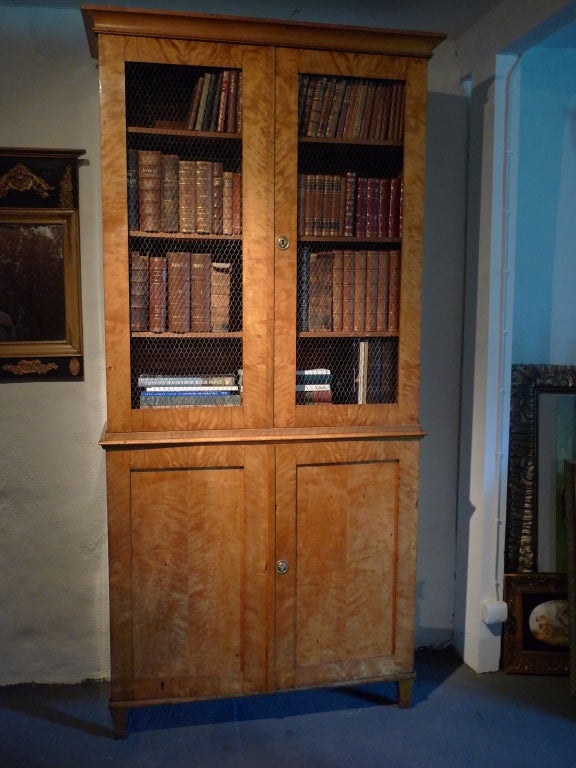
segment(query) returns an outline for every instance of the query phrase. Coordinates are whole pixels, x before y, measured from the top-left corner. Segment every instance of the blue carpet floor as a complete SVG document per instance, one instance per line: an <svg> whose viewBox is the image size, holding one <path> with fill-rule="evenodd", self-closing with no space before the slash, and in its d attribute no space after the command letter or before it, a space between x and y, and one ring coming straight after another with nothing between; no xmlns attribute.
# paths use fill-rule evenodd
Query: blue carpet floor
<svg viewBox="0 0 576 768"><path fill-rule="evenodd" d="M326 689L140 709L130 712L128 738L114 741L108 709L108 684L91 682L72 686L23 685L0 688L0 768L137 768L339 768L344 765L359 768L548 768L576 768L576 700L570 697L568 677L509 676L501 672L476 675L450 650L417 653L413 707L402 710L392 703L396 687L390 684L373 684L361 687Z"/></svg>

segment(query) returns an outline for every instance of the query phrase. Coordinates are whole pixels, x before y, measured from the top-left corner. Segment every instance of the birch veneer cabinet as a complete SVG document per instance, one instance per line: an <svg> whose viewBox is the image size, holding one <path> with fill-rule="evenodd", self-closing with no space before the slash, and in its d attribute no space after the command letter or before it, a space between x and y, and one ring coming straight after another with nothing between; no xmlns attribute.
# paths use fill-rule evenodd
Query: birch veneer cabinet
<svg viewBox="0 0 576 768"><path fill-rule="evenodd" d="M420 296L427 61L441 36L239 18L83 7L92 54L99 59L100 83L108 418L101 442L107 457L112 665L111 706L117 735L125 733L127 709L138 705L375 680L397 681L400 706L409 706L412 687L419 445L423 432L418 420Z"/></svg>

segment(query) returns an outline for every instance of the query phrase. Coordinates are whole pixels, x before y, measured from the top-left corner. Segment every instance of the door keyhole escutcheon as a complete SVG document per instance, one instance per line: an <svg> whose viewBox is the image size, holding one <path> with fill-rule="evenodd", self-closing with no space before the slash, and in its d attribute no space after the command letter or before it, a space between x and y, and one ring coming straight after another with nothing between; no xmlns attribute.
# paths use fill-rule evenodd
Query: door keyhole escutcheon
<svg viewBox="0 0 576 768"><path fill-rule="evenodd" d="M280 575L282 575L286 574L289 568L287 561L283 560L278 560L276 563L275 568L276 572Z"/></svg>

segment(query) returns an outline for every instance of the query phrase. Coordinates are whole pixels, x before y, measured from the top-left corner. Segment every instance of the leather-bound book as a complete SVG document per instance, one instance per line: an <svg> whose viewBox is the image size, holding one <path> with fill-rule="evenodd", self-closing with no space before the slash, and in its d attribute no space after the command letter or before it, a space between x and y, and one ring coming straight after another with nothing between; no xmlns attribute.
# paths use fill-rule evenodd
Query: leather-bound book
<svg viewBox="0 0 576 768"><path fill-rule="evenodd" d="M342 287L342 331L352 331L354 323L354 251L346 249L343 254Z"/></svg>
<svg viewBox="0 0 576 768"><path fill-rule="evenodd" d="M156 333L163 333L166 329L167 307L167 279L166 256L149 256L149 331Z"/></svg>
<svg viewBox="0 0 576 768"><path fill-rule="evenodd" d="M138 164L138 151L134 149L128 149L127 174L127 188L128 210L128 226L130 230L138 230L140 227L139 204Z"/></svg>
<svg viewBox="0 0 576 768"><path fill-rule="evenodd" d="M207 333L210 331L210 300L211 278L211 257L209 253L192 253L190 260L190 283L191 311L190 328L192 332Z"/></svg>
<svg viewBox="0 0 576 768"><path fill-rule="evenodd" d="M212 188L213 183L212 162L197 160L196 165L196 232L202 234L211 234L212 228L213 193Z"/></svg>
<svg viewBox="0 0 576 768"><path fill-rule="evenodd" d="M233 178L232 216L233 230L233 235L242 235L242 174L234 171Z"/></svg>
<svg viewBox="0 0 576 768"><path fill-rule="evenodd" d="M332 331L343 331L343 252L338 250L333 252L332 271Z"/></svg>
<svg viewBox="0 0 576 768"><path fill-rule="evenodd" d="M177 155L171 154L163 154L161 160L161 216L160 227L162 232L176 232L179 228L179 159Z"/></svg>
<svg viewBox="0 0 576 768"><path fill-rule="evenodd" d="M149 305L148 301L149 289L149 279L148 258L147 254L136 251L132 251L130 255L130 323L132 332L148 331L149 313Z"/></svg>
<svg viewBox="0 0 576 768"><path fill-rule="evenodd" d="M190 281L190 252L167 252L168 314L168 331L174 333L187 333L190 329L191 286Z"/></svg>
<svg viewBox="0 0 576 768"><path fill-rule="evenodd" d="M398 333L399 329L400 297L401 271L401 255L399 250L390 251L389 280L388 320L388 332L393 333Z"/></svg>
<svg viewBox="0 0 576 768"><path fill-rule="evenodd" d="M160 230L161 186L161 152L154 150L138 150L138 184L139 196L140 230L154 232Z"/></svg>
<svg viewBox="0 0 576 768"><path fill-rule="evenodd" d="M390 209L389 218L388 237L395 239L399 238L401 234L401 218L402 196L402 177L396 177L391 180L390 197Z"/></svg>
<svg viewBox="0 0 576 768"><path fill-rule="evenodd" d="M315 331L332 330L332 264L333 260L332 253L310 253L309 276L309 292L308 331Z"/></svg>
<svg viewBox="0 0 576 768"><path fill-rule="evenodd" d="M214 162L212 165L212 194L213 198L212 209L212 234L223 234L223 166L222 162Z"/></svg>
<svg viewBox="0 0 576 768"><path fill-rule="evenodd" d="M179 230L184 233L196 233L196 162L192 160L179 160Z"/></svg>
<svg viewBox="0 0 576 768"><path fill-rule="evenodd" d="M222 192L222 234L227 235L233 235L233 171L223 171Z"/></svg>
<svg viewBox="0 0 576 768"><path fill-rule="evenodd" d="M378 275L379 253L375 251L369 251L367 254L366 269L366 292L365 315L365 331L377 331L377 303L378 281Z"/></svg>
<svg viewBox="0 0 576 768"><path fill-rule="evenodd" d="M384 332L388 331L388 314L389 292L389 251L379 251L378 256L377 297L376 324L376 330Z"/></svg>
<svg viewBox="0 0 576 768"><path fill-rule="evenodd" d="M354 303L353 326L353 331L365 331L366 287L366 273L367 255L366 251L356 251L354 255Z"/></svg>
<svg viewBox="0 0 576 768"><path fill-rule="evenodd" d="M231 264L227 262L213 262L211 267L210 306L210 330L213 332L229 331L230 313L230 295L231 273Z"/></svg>

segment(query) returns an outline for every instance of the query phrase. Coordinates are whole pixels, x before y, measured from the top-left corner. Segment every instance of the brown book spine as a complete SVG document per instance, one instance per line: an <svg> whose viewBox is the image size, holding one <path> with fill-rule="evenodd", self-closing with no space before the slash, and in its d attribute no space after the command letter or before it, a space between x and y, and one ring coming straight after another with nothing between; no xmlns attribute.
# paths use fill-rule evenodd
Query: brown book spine
<svg viewBox="0 0 576 768"><path fill-rule="evenodd" d="M315 174L314 178L313 209L313 235L322 235L324 192L325 178L323 174Z"/></svg>
<svg viewBox="0 0 576 768"><path fill-rule="evenodd" d="M354 303L353 326L354 331L365 331L366 292L366 275L367 255L366 251L357 251L354 255Z"/></svg>
<svg viewBox="0 0 576 768"><path fill-rule="evenodd" d="M307 176L304 174L298 174L297 185L297 228L299 236L304 236L305 232L305 215L306 209L305 205L306 201L306 180Z"/></svg>
<svg viewBox="0 0 576 768"><path fill-rule="evenodd" d="M214 77L213 73L206 72L203 77L203 83L194 129L197 131L202 131L203 129L209 92L211 88Z"/></svg>
<svg viewBox="0 0 576 768"><path fill-rule="evenodd" d="M204 75L201 75L196 82L193 91L187 122L187 128L190 130L194 130L201 96L203 88Z"/></svg>
<svg viewBox="0 0 576 768"><path fill-rule="evenodd" d="M355 235L355 215L357 191L357 174L354 172L347 172L345 179L345 209L344 232L344 236L351 237Z"/></svg>
<svg viewBox="0 0 576 768"><path fill-rule="evenodd" d="M213 181L212 162L197 160L196 165L196 232L202 234L210 234L212 230L213 191L212 190Z"/></svg>
<svg viewBox="0 0 576 768"><path fill-rule="evenodd" d="M314 137L318 136L323 100L327 85L327 77L321 75L316 77L310 113L307 126L306 127L306 135L309 137Z"/></svg>
<svg viewBox="0 0 576 768"><path fill-rule="evenodd" d="M148 256L138 251L131 251L130 294L130 307L131 329L132 332L144 331L148 330L149 311L148 298L149 286L148 263Z"/></svg>
<svg viewBox="0 0 576 768"><path fill-rule="evenodd" d="M336 137L340 138L344 137L344 133L352 94L352 81L346 80L342 103L336 131Z"/></svg>
<svg viewBox="0 0 576 768"><path fill-rule="evenodd" d="M401 275L401 259L399 250L390 251L389 281L388 318L388 333L399 333L400 297Z"/></svg>
<svg viewBox="0 0 576 768"><path fill-rule="evenodd" d="M330 113L332 106L336 84L336 78L330 77L327 81L326 87L323 96L319 122L316 136L321 137L325 137L326 135L327 126Z"/></svg>
<svg viewBox="0 0 576 768"><path fill-rule="evenodd" d="M210 324L210 328L212 332L220 332L229 330L230 317L230 295L231 273L231 264L222 262L213 262L211 270Z"/></svg>
<svg viewBox="0 0 576 768"><path fill-rule="evenodd" d="M191 160L179 160L179 228L182 233L196 233L196 162Z"/></svg>
<svg viewBox="0 0 576 768"><path fill-rule="evenodd" d="M338 123L342 106L346 83L346 81L342 79L338 79L335 86L334 93L326 127L325 136L331 138L335 138L337 131Z"/></svg>
<svg viewBox="0 0 576 768"><path fill-rule="evenodd" d="M367 216L368 194L368 178L360 177L357 181L356 203L355 218L355 235L358 237L366 237L367 231Z"/></svg>
<svg viewBox="0 0 576 768"><path fill-rule="evenodd" d="M223 234L223 166L222 162L214 162L212 165L212 193L213 197L212 210L212 234Z"/></svg>
<svg viewBox="0 0 576 768"><path fill-rule="evenodd" d="M388 232L390 213L390 203L391 179L387 178L382 178L380 181L379 200L378 211L378 237L388 237Z"/></svg>
<svg viewBox="0 0 576 768"><path fill-rule="evenodd" d="M329 224L329 229L328 234L336 236L339 234L340 228L340 216L341 196L342 178L338 175L333 175L331 178L331 194L330 201Z"/></svg>
<svg viewBox="0 0 576 768"><path fill-rule="evenodd" d="M224 132L226 128L226 124L228 101L230 89L231 70L224 70L222 74L221 90L218 108L218 114L217 118L216 131L220 132Z"/></svg>
<svg viewBox="0 0 576 768"><path fill-rule="evenodd" d="M237 131L238 92L239 82L239 70L231 70L230 75L229 89L226 119L226 132L233 133Z"/></svg>
<svg viewBox="0 0 576 768"><path fill-rule="evenodd" d="M233 178L232 213L233 231L233 235L242 235L242 174L234 171Z"/></svg>
<svg viewBox="0 0 576 768"><path fill-rule="evenodd" d="M190 252L167 252L168 314L168 331L175 333L187 333L190 329L190 312L191 298L190 275Z"/></svg>
<svg viewBox="0 0 576 768"><path fill-rule="evenodd" d="M366 237L378 237L379 195L380 189L379 179L375 178L368 178L367 183L367 195L366 218Z"/></svg>
<svg viewBox="0 0 576 768"><path fill-rule="evenodd" d="M179 228L179 159L177 155L171 154L163 154L161 158L161 231L166 232L176 232Z"/></svg>
<svg viewBox="0 0 576 768"><path fill-rule="evenodd" d="M130 230L137 230L140 228L139 209L139 196L138 163L138 150L132 149L128 149L127 166L127 188L128 210L128 226Z"/></svg>
<svg viewBox="0 0 576 768"><path fill-rule="evenodd" d="M161 152L154 150L139 150L138 157L138 184L139 196L140 230L145 231L160 231L161 185Z"/></svg>
<svg viewBox="0 0 576 768"><path fill-rule="evenodd" d="M222 194L222 234L227 235L233 235L233 216L232 212L233 208L233 172L229 171L223 171Z"/></svg>
<svg viewBox="0 0 576 768"><path fill-rule="evenodd" d="M378 252L372 251L367 252L366 269L366 286L365 331L377 331L377 302L378 280L378 270L379 256Z"/></svg>
<svg viewBox="0 0 576 768"><path fill-rule="evenodd" d="M343 324L342 331L352 331L354 328L354 252L346 249L343 254L342 291L342 304L343 308L342 312Z"/></svg>
<svg viewBox="0 0 576 768"><path fill-rule="evenodd" d="M314 253L310 255L309 278L309 292L308 331L315 331L332 330L332 253Z"/></svg>
<svg viewBox="0 0 576 768"><path fill-rule="evenodd" d="M388 237L395 239L400 238L401 224L402 185L401 176L391 179L390 196L390 209L389 216Z"/></svg>
<svg viewBox="0 0 576 768"><path fill-rule="evenodd" d="M149 256L149 331L156 333L163 333L166 329L167 309L166 305L167 297L167 277L166 256Z"/></svg>
<svg viewBox="0 0 576 768"><path fill-rule="evenodd" d="M376 325L376 330L384 332L388 331L388 311L389 289L389 251L380 251L378 255L377 296Z"/></svg>
<svg viewBox="0 0 576 768"><path fill-rule="evenodd" d="M315 76L305 74L301 74L299 81L299 121L298 123L300 136L305 136L310 114L315 84Z"/></svg>
<svg viewBox="0 0 576 768"><path fill-rule="evenodd" d="M210 330L210 299L211 277L211 257L209 253L192 253L190 259L190 285L191 311L190 328L192 332L201 333L208 333Z"/></svg>
<svg viewBox="0 0 576 768"><path fill-rule="evenodd" d="M333 251L332 274L332 331L343 331L343 251Z"/></svg>

